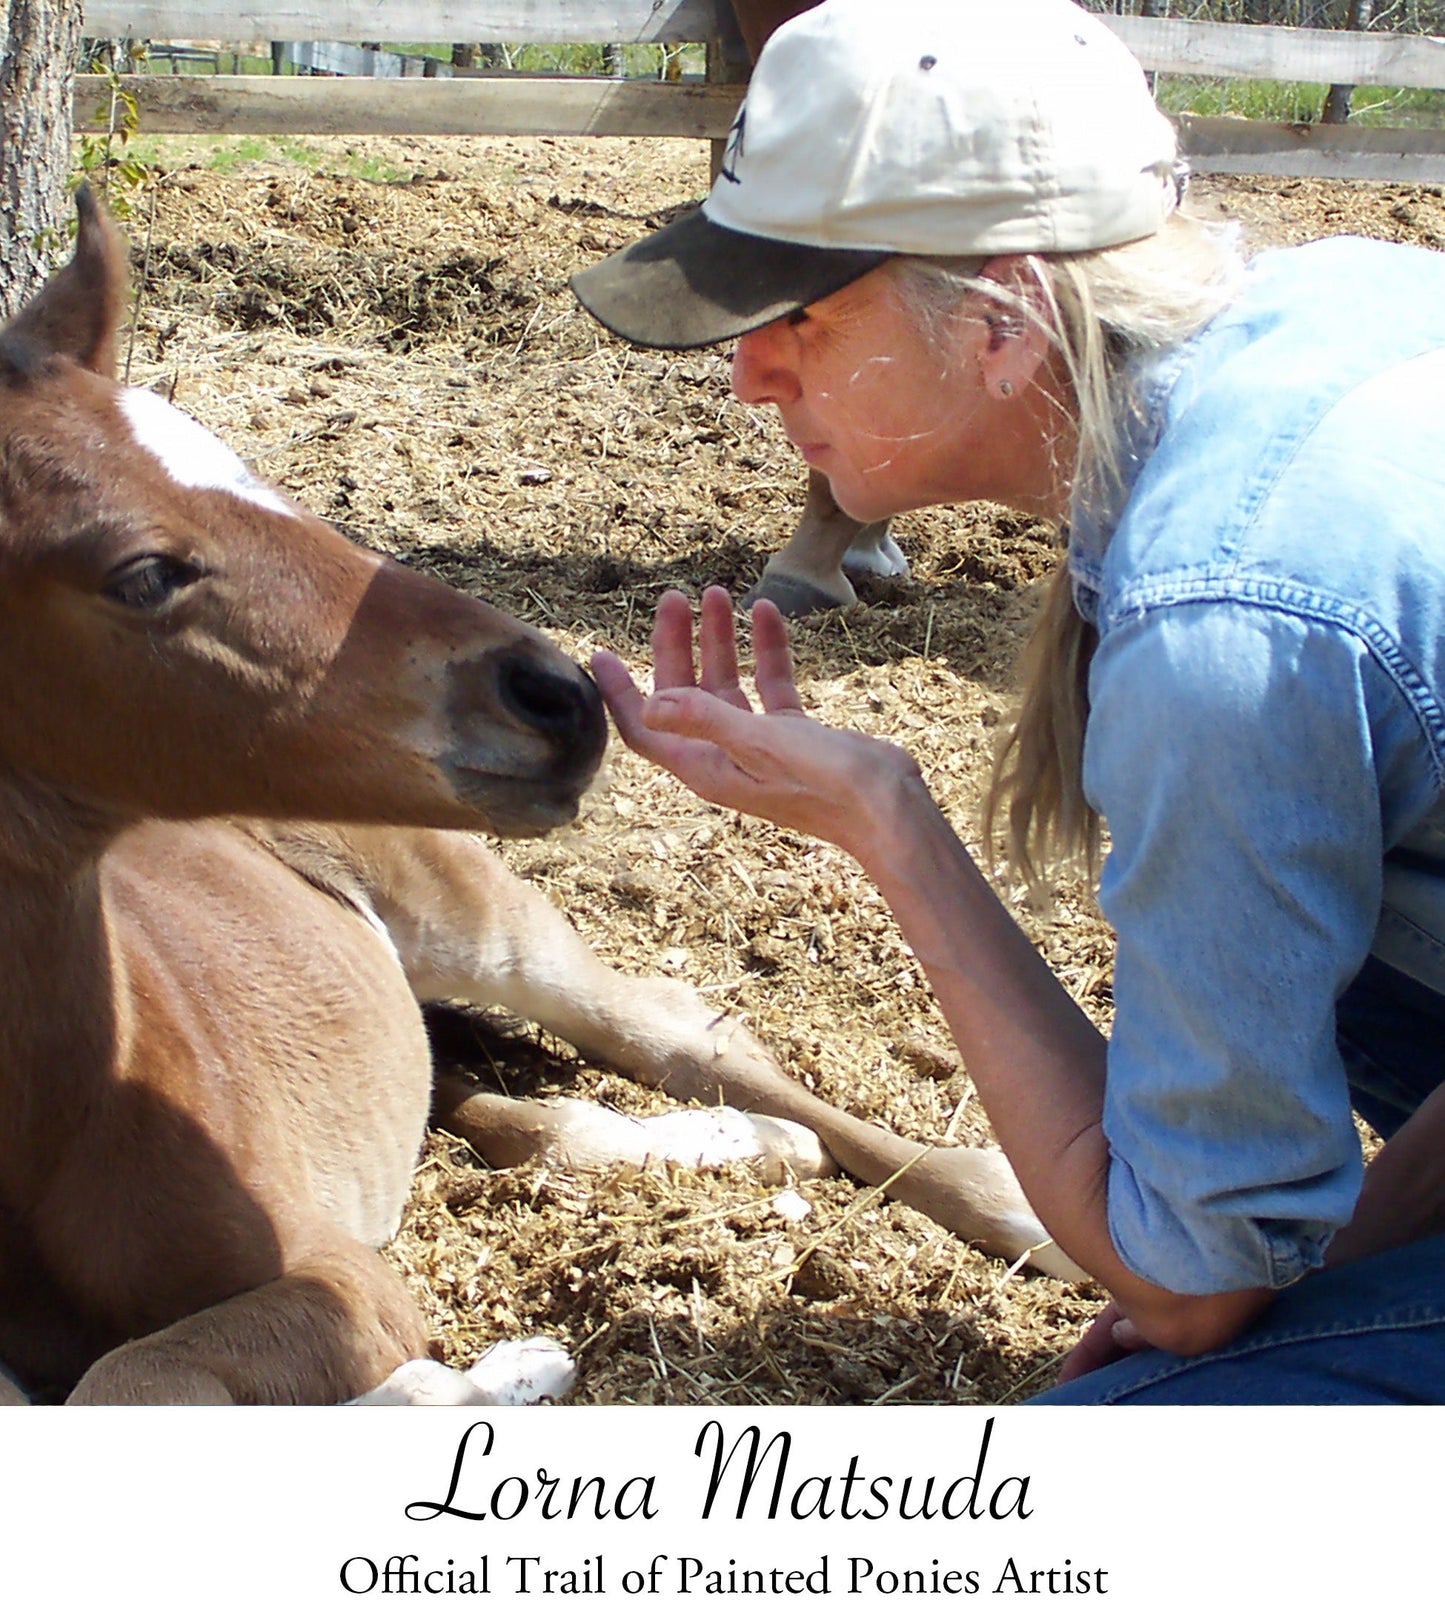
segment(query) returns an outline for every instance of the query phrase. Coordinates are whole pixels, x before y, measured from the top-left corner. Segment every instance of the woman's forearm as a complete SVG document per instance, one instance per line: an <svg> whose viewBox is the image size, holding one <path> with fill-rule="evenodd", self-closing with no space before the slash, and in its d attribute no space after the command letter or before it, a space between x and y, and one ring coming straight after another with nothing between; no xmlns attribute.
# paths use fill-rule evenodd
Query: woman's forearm
<svg viewBox="0 0 1445 1612"><path fill-rule="evenodd" d="M920 964L924 966L994 1130L1034 1208L1059 1245L1110 1290L1149 1341L1187 1354L1222 1342L1268 1303L1268 1293L1257 1290L1203 1297L1177 1295L1135 1276L1119 1258L1109 1234L1106 1205L1109 1151L1102 1129L1106 1044L1005 909L915 773L878 777L860 804L847 844L885 896Z"/></svg>
<svg viewBox="0 0 1445 1612"><path fill-rule="evenodd" d="M1105 1213L1110 1156L1101 1126L1106 1046L998 900L935 804L913 760L895 745L859 733L832 729L805 717L793 678L785 626L774 606L759 603L752 612L756 681L765 712L753 711L739 684L732 603L722 588L704 592L694 671L692 610L685 598L669 593L659 603L654 631L655 693L647 699L616 656L599 651L592 667L620 732L630 747L666 768L706 799L827 840L853 855L874 879L926 971L997 1134L1032 1205L1061 1248L1107 1287L1147 1340L1180 1352L1195 1352L1224 1341L1269 1301L1267 1291L1236 1292L1200 1298L1173 1294L1133 1275L1114 1251Z"/></svg>

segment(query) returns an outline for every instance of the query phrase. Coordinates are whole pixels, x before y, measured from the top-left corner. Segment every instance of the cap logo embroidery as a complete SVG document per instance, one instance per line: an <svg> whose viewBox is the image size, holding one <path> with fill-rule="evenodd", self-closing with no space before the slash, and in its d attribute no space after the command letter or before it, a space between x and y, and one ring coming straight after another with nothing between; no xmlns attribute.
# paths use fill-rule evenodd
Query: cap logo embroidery
<svg viewBox="0 0 1445 1612"><path fill-rule="evenodd" d="M747 109L744 105L740 110L729 132L719 175L734 184L740 184L741 180L736 171L736 164L743 157L746 113Z"/></svg>

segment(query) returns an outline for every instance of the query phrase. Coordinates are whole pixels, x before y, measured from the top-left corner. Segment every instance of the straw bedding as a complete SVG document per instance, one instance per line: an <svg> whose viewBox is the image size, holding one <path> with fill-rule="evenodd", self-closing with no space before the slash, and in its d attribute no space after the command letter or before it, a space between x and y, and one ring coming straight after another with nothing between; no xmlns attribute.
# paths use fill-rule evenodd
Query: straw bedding
<svg viewBox="0 0 1445 1612"><path fill-rule="evenodd" d="M653 603L663 587L746 586L791 528L803 475L774 420L731 401L723 354L639 354L611 340L575 309L565 284L571 270L662 221L706 188L706 147L681 141L314 141L320 162L259 161L218 174L177 143L151 219L132 226L140 290L130 378L170 391L268 477L351 534L544 627L579 657L606 643L643 668ZM781 1195L740 1166L717 1173L484 1169L456 1139L433 1134L420 1162L405 1227L390 1252L426 1307L447 1357L465 1365L496 1338L545 1331L576 1352L579 1402L731 1404L1009 1402L1044 1387L1100 1295L1005 1270L911 1211L843 1179ZM889 911L840 852L703 805L616 746L578 825L547 840L502 847L512 866L547 892L610 962L688 979L770 1042L792 1074L832 1102L924 1141L986 1142L988 1123ZM804 695L820 717L896 738L914 750L948 815L969 840L1022 629L1055 553L1048 530L989 506L907 515L894 528L914 575L868 589L864 605L799 626L795 640ZM1201 186L1203 206L1237 215L1255 240L1282 241L1347 230L1441 245L1445 206L1434 189L1237 181ZM571 1092L638 1113L658 1100L530 1027L477 1013L450 1026L438 1052L509 1091ZM1068 988L1101 1025L1109 1023L1111 941L1082 883L1062 881L1051 913L1019 912Z"/></svg>

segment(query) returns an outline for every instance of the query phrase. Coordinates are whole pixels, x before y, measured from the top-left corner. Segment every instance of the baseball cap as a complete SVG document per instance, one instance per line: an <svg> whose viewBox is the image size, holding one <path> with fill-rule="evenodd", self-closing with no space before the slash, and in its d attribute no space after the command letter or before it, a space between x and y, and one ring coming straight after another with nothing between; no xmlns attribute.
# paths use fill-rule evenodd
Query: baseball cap
<svg viewBox="0 0 1445 1612"><path fill-rule="evenodd" d="M607 328L639 345L682 349L728 340L829 295L894 255L984 256L1093 250L1145 237L1159 229L1177 201L1175 134L1156 107L1139 63L1101 19L1065 0L825 0L777 29L760 54L712 190L699 208L571 278L572 289L584 307Z"/></svg>

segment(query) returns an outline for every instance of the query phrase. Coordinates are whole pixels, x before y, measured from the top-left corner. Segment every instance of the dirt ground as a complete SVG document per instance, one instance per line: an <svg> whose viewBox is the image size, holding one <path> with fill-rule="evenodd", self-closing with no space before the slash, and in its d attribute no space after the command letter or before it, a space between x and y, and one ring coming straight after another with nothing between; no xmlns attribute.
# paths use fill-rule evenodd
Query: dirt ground
<svg viewBox="0 0 1445 1612"><path fill-rule="evenodd" d="M775 422L730 400L723 354L640 354L609 338L576 309L565 284L570 271L653 227L706 189L707 149L691 141L310 141L311 160L246 161L217 173L197 145L169 148L153 215L131 225L140 291L129 378L167 390L276 483L353 535L543 626L580 658L603 643L643 667L653 603L666 586L747 585L789 531L803 475ZM419 1165L408 1220L391 1253L427 1309L448 1359L465 1366L495 1339L542 1331L569 1346L579 1362L577 1402L748 1404L1016 1401L1045 1386L1100 1296L986 1260L920 1215L843 1179L800 1186L808 1215L792 1220L751 1172L485 1170L459 1141L434 1134ZM915 963L883 904L840 853L707 807L617 747L575 828L501 849L617 966L686 978L768 1040L795 1077L843 1107L928 1143L988 1141L988 1126ZM969 842L1021 630L1054 552L1048 530L989 506L908 515L894 526L914 575L871 588L863 605L801 625L795 636L804 693L819 716L905 741ZM1197 183L1197 205L1238 217L1254 244L1350 231L1445 246L1445 203L1438 188L1238 180ZM475 1022L469 1066L509 1090L582 1092L630 1112L651 1110L656 1099L523 1024ZM1021 916L1078 1001L1108 1026L1111 942L1083 884L1063 882L1050 916Z"/></svg>

